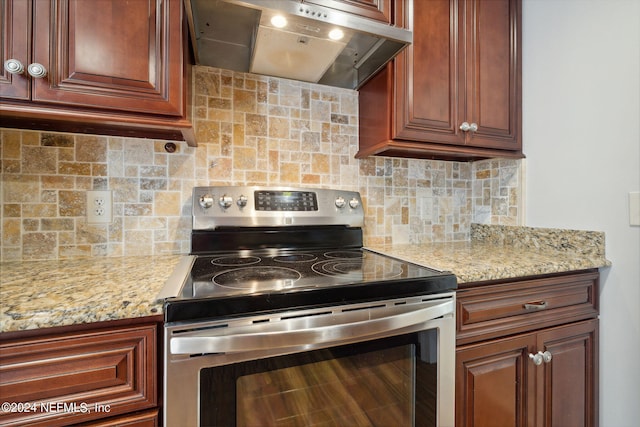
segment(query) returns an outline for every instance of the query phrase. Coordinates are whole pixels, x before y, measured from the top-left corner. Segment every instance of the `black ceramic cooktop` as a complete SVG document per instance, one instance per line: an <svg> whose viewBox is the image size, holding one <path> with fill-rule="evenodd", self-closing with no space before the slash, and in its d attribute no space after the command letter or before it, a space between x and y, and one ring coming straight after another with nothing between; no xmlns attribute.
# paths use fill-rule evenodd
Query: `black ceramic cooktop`
<svg viewBox="0 0 640 427"><path fill-rule="evenodd" d="M439 272L360 249L341 250L299 251L291 252L256 252L244 254L225 254L213 256L201 256L197 258L191 272L191 279L193 283L191 297L217 297L234 295L284 291L307 288L316 288L412 278L439 275Z"/></svg>
<svg viewBox="0 0 640 427"><path fill-rule="evenodd" d="M443 292L456 288L457 283L454 274L438 271L358 248L329 250L263 251L246 251L223 254L197 256L179 297L166 303L165 316L167 321L234 315L307 306L365 301Z"/></svg>

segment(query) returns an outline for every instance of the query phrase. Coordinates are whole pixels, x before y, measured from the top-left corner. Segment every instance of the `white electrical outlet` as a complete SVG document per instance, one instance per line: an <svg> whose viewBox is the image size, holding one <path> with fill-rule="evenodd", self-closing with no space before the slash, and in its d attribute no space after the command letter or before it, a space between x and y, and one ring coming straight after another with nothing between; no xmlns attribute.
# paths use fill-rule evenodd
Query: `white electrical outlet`
<svg viewBox="0 0 640 427"><path fill-rule="evenodd" d="M109 190L100 191L92 190L87 192L87 202L86 206L87 220L88 223L99 224L107 224L112 222L112 192Z"/></svg>

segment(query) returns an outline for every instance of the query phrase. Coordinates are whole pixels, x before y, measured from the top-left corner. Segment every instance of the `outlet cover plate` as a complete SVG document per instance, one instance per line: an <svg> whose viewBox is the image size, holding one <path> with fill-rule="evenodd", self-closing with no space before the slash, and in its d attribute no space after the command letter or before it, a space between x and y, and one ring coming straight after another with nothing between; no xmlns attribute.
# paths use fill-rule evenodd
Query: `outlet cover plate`
<svg viewBox="0 0 640 427"><path fill-rule="evenodd" d="M96 224L108 224L112 222L112 192L109 190L91 190L86 192L87 196L86 210L87 216L87 223Z"/></svg>

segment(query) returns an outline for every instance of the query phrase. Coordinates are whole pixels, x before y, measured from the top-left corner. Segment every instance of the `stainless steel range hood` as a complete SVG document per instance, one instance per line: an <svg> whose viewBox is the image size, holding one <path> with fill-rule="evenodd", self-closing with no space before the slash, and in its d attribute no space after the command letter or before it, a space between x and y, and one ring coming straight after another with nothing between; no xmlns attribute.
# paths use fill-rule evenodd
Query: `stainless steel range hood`
<svg viewBox="0 0 640 427"><path fill-rule="evenodd" d="M351 89L357 89L391 59L412 42L412 35L410 31L332 9L294 0L185 0L194 52L197 64L227 69L292 79ZM335 40L328 35L335 30L342 31L342 38ZM277 19L286 24L281 28L276 27Z"/></svg>

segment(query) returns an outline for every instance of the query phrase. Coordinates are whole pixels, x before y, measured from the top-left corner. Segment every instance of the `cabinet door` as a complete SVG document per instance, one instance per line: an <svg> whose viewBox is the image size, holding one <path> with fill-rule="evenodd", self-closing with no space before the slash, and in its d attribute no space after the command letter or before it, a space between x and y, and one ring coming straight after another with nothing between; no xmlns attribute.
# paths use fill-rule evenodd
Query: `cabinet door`
<svg viewBox="0 0 640 427"><path fill-rule="evenodd" d="M460 0L459 37L462 44L461 52L465 52L462 59L466 97L463 113L459 120L477 124L478 128L476 132L465 132L467 144L476 146L512 150L521 150L521 70L520 53L518 47L520 36L520 0Z"/></svg>
<svg viewBox="0 0 640 427"><path fill-rule="evenodd" d="M464 143L465 134L459 129L460 108L465 104L458 101L464 97L464 86L458 80L460 66L457 55L459 51L456 18L458 8L455 0L431 0L427 2L416 1L413 5L413 15L407 19L409 28L415 33L413 43L403 52L398 55L394 61L395 87L395 120L392 138L398 139L456 144Z"/></svg>
<svg viewBox="0 0 640 427"><path fill-rule="evenodd" d="M428 2L414 2L412 24L414 43L396 60L397 88L395 138L441 143L511 150L520 150L520 121L521 101L520 54L518 50L520 5L519 0L432 0ZM459 128L463 122L478 125L477 132L464 132Z"/></svg>
<svg viewBox="0 0 640 427"><path fill-rule="evenodd" d="M47 77L33 80L32 101L58 104L66 106L93 107L104 109L175 116L182 115L182 38L181 0L143 0L129 1L121 0L55 0L34 2L34 20L33 31L34 61L45 65L48 71Z"/></svg>
<svg viewBox="0 0 640 427"><path fill-rule="evenodd" d="M508 339L496 340L481 344L459 347L456 353L456 423L458 427L467 426L471 427L532 426L535 414L535 394L528 390L535 390L536 384L535 367L528 357L531 348L535 345L535 335L531 334Z"/></svg>
<svg viewBox="0 0 640 427"><path fill-rule="evenodd" d="M9 59L17 59L26 68L31 60L31 0L0 0L2 23L2 28L0 44L2 65ZM13 74L6 72L4 65L0 73L0 97L5 98L28 100L31 96L29 79L24 71L22 74Z"/></svg>
<svg viewBox="0 0 640 427"><path fill-rule="evenodd" d="M581 426L588 427L597 425L598 413L597 409L598 353L598 320L592 320L552 329L539 333L537 347L550 352L553 359L548 363L544 363L538 373L543 377L539 379L544 386L538 389L538 412L539 426Z"/></svg>

